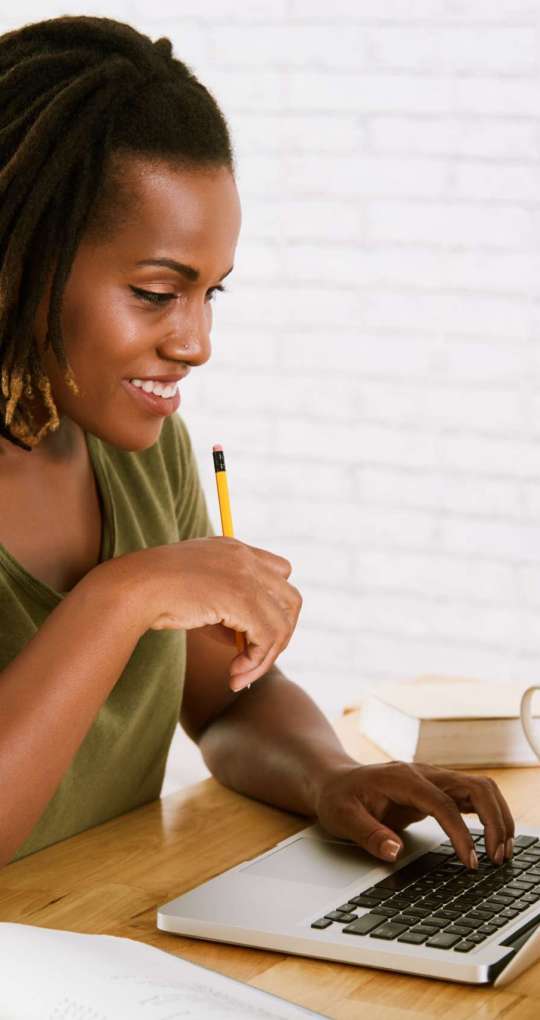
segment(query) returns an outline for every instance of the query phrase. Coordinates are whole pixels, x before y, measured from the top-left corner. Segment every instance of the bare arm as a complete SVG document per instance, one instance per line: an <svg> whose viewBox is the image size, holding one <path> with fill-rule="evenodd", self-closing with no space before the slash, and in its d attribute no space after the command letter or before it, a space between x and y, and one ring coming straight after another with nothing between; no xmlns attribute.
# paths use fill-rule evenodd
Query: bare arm
<svg viewBox="0 0 540 1020"><path fill-rule="evenodd" d="M282 558L231 539L213 537L183 541L135 551L105 562L91 570L49 615L43 625L0 675L0 866L8 862L30 833L49 802L102 705L122 673L140 637L149 629L189 629L220 625L247 633L248 653L237 657L244 672L229 679L232 684L258 679L289 639L299 610L300 596L286 581L291 565Z"/></svg>
<svg viewBox="0 0 540 1020"><path fill-rule="evenodd" d="M137 589L127 568L129 555L100 565L87 574L50 614L35 635L0 674L0 774L2 778L0 802L0 867L7 863L29 834L47 806L103 703L119 678L145 629Z"/></svg>

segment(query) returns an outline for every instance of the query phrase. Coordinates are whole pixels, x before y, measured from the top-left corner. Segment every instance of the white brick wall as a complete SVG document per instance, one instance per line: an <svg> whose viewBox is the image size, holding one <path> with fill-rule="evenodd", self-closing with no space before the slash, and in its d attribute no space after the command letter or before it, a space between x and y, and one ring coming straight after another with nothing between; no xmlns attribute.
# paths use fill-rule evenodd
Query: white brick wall
<svg viewBox="0 0 540 1020"><path fill-rule="evenodd" d="M237 153L244 222L230 294L216 297L213 359L185 385L182 410L190 427L213 519L218 522L210 449L219 440L226 449L236 530L240 538L290 557L305 603L296 634L279 662L331 715L356 698L367 680L406 677L425 671L534 682L540 679L540 417L538 328L540 317L540 0L333 0L175 1L86 3L83 11L125 19L153 37L169 35L177 52L215 93L230 123ZM0 28L62 13L81 13L79 3L43 4L26 0L0 16Z"/></svg>

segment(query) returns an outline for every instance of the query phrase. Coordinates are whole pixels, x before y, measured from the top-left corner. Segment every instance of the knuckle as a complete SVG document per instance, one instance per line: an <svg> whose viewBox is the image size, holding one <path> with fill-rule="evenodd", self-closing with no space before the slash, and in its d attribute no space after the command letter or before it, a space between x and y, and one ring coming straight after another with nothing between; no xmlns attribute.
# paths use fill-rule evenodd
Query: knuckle
<svg viewBox="0 0 540 1020"><path fill-rule="evenodd" d="M461 819L461 814L454 800L449 795L435 787L431 793L433 800L445 811L449 812L455 817L459 816Z"/></svg>

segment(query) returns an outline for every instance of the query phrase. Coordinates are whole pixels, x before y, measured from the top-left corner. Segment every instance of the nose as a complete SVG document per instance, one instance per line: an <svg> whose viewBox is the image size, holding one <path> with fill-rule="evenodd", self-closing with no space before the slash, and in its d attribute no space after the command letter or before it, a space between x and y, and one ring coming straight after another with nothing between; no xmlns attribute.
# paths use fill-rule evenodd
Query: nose
<svg viewBox="0 0 540 1020"><path fill-rule="evenodd" d="M200 366L208 361L212 352L210 336L211 322L211 309L207 306L200 312L194 308L190 317L183 316L170 333L159 344L159 353L162 358L174 361L182 361L194 366Z"/></svg>

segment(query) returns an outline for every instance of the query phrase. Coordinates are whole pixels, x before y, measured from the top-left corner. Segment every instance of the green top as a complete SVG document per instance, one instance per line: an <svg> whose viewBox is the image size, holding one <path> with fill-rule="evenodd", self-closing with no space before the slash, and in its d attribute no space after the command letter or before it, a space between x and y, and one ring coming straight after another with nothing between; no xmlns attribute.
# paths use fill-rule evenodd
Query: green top
<svg viewBox="0 0 540 1020"><path fill-rule="evenodd" d="M28 838L15 854L15 860L159 797L168 751L178 721L184 683L186 631L180 630L147 630L139 640L123 672L103 705L48 805ZM85 434L103 509L103 523L100 562L131 551L213 534L186 424L177 413L164 419L159 440L151 448L136 452L124 452L89 433ZM2 626L0 649L0 670L17 655L66 593L59 593L32 575L0 544L0 607Z"/></svg>

